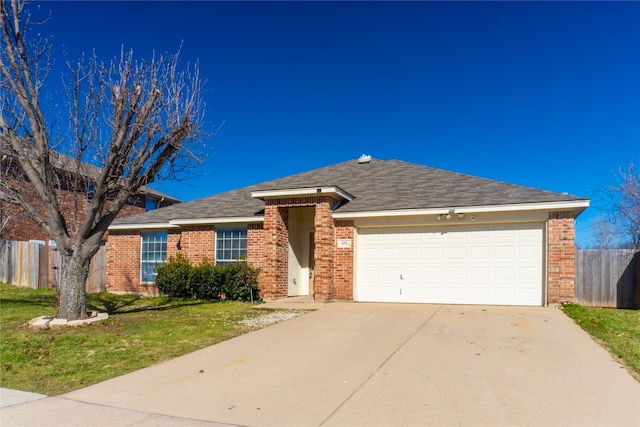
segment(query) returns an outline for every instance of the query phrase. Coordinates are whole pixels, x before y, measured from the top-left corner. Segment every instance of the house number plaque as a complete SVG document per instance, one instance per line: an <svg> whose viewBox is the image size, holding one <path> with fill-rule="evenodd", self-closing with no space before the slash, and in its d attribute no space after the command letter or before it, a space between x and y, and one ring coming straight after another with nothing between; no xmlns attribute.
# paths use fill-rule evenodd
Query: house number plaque
<svg viewBox="0 0 640 427"><path fill-rule="evenodd" d="M352 246L352 240L350 239L338 239L337 242L337 247L340 248L351 248Z"/></svg>

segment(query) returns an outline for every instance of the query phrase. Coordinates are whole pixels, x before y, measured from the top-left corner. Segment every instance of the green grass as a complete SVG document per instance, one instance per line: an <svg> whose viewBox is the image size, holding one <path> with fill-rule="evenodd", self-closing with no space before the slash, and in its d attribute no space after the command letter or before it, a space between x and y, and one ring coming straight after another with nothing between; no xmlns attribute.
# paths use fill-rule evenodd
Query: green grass
<svg viewBox="0 0 640 427"><path fill-rule="evenodd" d="M109 313L109 319L98 323L76 327L53 328L48 330L36 330L27 325L27 321L42 315L54 316L56 312L56 296L52 289L29 289L0 284L0 386L49 395L57 395L80 388L170 359L248 332L250 328L239 323L243 320L263 315L269 311L256 309L253 304L238 302L210 302L176 299L165 297L151 298L103 293L88 295L87 309Z"/></svg>
<svg viewBox="0 0 640 427"><path fill-rule="evenodd" d="M624 364L625 364L633 376L640 381L640 310L593 308L586 307L575 304L568 304L563 307L564 312L593 337L597 340Z"/></svg>

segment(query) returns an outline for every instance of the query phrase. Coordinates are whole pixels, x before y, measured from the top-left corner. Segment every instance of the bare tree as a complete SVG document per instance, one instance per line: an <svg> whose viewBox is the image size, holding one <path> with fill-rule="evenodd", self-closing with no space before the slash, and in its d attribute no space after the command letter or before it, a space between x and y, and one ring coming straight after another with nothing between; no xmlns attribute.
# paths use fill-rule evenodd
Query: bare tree
<svg viewBox="0 0 640 427"><path fill-rule="evenodd" d="M0 26L2 41L0 48L0 100L2 111L0 122L0 146L12 160L15 167L3 169L17 171L31 186L12 186L6 178L0 184L0 199L18 205L54 239L61 256L59 318L78 319L86 317L85 285L92 256L96 253L107 229L123 206L141 187L159 179L177 179L199 160L193 150L203 138L203 119L202 86L197 65L179 69L179 54L152 58L148 61L135 61L133 53L124 50L110 63L102 63L93 54L74 63L66 62L69 69L64 85L61 119L55 120L55 114L45 112L44 82L51 68L51 45L48 40L29 39L27 30L33 22L26 0L0 0ZM91 191L91 198L68 197L69 193L82 195ZM27 187L38 196L29 198L21 187ZM61 129L60 123L70 124L68 129ZM68 209L71 203L83 209Z"/></svg>
<svg viewBox="0 0 640 427"><path fill-rule="evenodd" d="M597 244L602 247L623 247L640 249L640 173L636 171L633 164L629 162L627 166L621 167L616 175L616 183L605 188L601 193L602 203L606 206L604 215L598 218L594 223L594 233Z"/></svg>

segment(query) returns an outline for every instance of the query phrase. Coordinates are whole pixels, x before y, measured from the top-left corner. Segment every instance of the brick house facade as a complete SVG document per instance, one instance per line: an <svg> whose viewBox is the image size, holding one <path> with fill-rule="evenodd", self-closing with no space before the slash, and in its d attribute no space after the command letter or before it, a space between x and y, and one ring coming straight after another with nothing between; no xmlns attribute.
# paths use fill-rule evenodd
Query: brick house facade
<svg viewBox="0 0 640 427"><path fill-rule="evenodd" d="M0 225L6 221L4 228L0 228L0 239L9 240L27 241L31 240L46 241L50 239L45 230L27 215L20 206L0 200ZM68 226L71 230L83 223L89 200L87 194L86 183L82 182L82 188L70 188L70 186L61 186L57 191L60 208ZM139 195L130 198L118 214L116 218L122 218L146 212L149 205L159 208L169 206L179 202L179 200L143 186ZM22 186L21 194L36 208L44 213L44 207L35 191L29 182L24 180L19 180L14 177L6 177L13 187Z"/></svg>
<svg viewBox="0 0 640 427"><path fill-rule="evenodd" d="M112 226L108 243L107 289L114 292L158 293L155 284L142 281L143 240L148 233L161 232L166 242L166 259L180 253L196 264L205 259L216 261L226 258L223 237L237 231L246 261L259 270L260 295L267 300L307 294L317 300L424 302L457 303L456 299L444 293L426 295L442 282L444 291L467 292L460 303L482 303L540 305L571 301L574 296L574 219L589 204L586 199L471 177L473 191L461 191L453 203L447 200L439 206L429 206L430 186L415 189L415 197L401 198L405 187L413 190L414 184L404 184L407 175L429 180L441 171L396 161L378 162L374 166L344 163L199 200L117 221ZM383 186L390 181L391 195L367 193L368 184ZM484 192L497 200L493 205L480 205L478 193ZM474 298L474 293L491 290L490 299ZM468 188L468 182L454 182L451 188ZM460 272L467 275L462 286L454 277ZM507 200L500 196L507 190L518 193ZM453 174L446 177L461 180L469 177ZM432 261L439 254L445 254L442 263ZM341 186L328 186L326 182L340 182Z"/></svg>

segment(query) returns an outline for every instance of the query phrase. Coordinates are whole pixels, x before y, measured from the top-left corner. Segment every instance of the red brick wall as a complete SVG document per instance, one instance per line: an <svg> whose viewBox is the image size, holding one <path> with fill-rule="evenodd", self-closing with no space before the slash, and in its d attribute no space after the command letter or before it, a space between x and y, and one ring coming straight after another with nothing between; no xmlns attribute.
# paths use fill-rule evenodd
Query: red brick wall
<svg viewBox="0 0 640 427"><path fill-rule="evenodd" d="M263 237L264 235L263 250L264 254L259 284L261 295L266 299L274 299L287 297L288 292L287 283L288 269L288 209L280 207L276 204L267 202L265 208Z"/></svg>
<svg viewBox="0 0 640 427"><path fill-rule="evenodd" d="M326 300L335 298L335 289L333 281L333 277L335 241L335 233L331 210L332 205L327 201L322 201L316 205L314 222L315 228L315 262L314 285L314 298L317 300Z"/></svg>
<svg viewBox="0 0 640 427"><path fill-rule="evenodd" d="M550 304L573 301L575 296L575 239L574 214L569 211L565 212L553 212L549 214L547 234L548 256L547 299Z"/></svg>
<svg viewBox="0 0 640 427"><path fill-rule="evenodd" d="M141 240L140 233L135 231L111 231L107 244L107 291L117 293L138 293L152 295L157 295L158 291L156 286L151 284L141 284L140 279L140 262Z"/></svg>
<svg viewBox="0 0 640 427"><path fill-rule="evenodd" d="M1 219L10 218L6 226L2 231L0 238L8 240L39 240L48 241L50 237L45 230L23 212L22 208L16 205L5 202L0 202ZM57 190L60 208L71 234L81 225L85 218L88 201L84 192L76 192L64 189ZM30 183L9 178L13 181L12 185L22 187L21 194L44 214L44 205ZM145 212L144 197L133 197L129 204L125 204L116 218L121 218Z"/></svg>
<svg viewBox="0 0 640 427"><path fill-rule="evenodd" d="M247 231L247 263L253 267L260 270L264 262L264 229L263 224L259 224L249 224Z"/></svg>
<svg viewBox="0 0 640 427"><path fill-rule="evenodd" d="M355 241L354 237L355 233L354 221L350 220L334 220L335 234L335 239L336 243L340 239L351 239L351 248L341 248L335 247L334 270L333 274L335 290L334 299L353 300L354 272L354 259Z"/></svg>
<svg viewBox="0 0 640 427"><path fill-rule="evenodd" d="M215 228L210 225L195 227L187 227L182 229L178 247L184 256L193 264L199 264L206 259L211 263L215 263Z"/></svg>
<svg viewBox="0 0 640 427"><path fill-rule="evenodd" d="M338 201L328 196L327 195L266 200L263 233L264 241L261 254L254 253L250 256L261 260L260 288L262 296L266 299L285 298L288 294L288 288L287 284L288 276L288 208L295 207L315 206L314 222L315 230L315 255L314 298L320 300L339 298L334 279L335 230L331 210Z"/></svg>

